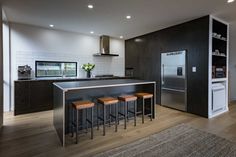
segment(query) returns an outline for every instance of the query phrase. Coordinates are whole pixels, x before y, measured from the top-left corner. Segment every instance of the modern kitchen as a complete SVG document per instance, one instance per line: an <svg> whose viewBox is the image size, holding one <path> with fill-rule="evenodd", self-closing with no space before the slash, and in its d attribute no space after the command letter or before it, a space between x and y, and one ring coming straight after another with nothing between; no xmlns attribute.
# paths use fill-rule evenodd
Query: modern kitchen
<svg viewBox="0 0 236 157"><path fill-rule="evenodd" d="M1 6L1 50L0 61L1 76L0 133L0 156L94 156L98 157L117 156L236 156L236 102L236 89L233 84L236 77L235 60L236 20L235 16L236 4L233 0L220 0L207 2L203 1L190 2L186 0L181 0L178 5L167 1L152 1L134 0L121 2L104 0L98 1L89 0L75 1L46 1L24 0L20 2L16 0L1 0Z"/></svg>

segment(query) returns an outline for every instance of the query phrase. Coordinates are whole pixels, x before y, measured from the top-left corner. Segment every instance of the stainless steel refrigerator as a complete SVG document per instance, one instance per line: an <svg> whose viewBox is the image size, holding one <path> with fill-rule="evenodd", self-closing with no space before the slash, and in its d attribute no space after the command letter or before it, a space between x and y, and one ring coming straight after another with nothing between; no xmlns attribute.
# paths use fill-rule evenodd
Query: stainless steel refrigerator
<svg viewBox="0 0 236 157"><path fill-rule="evenodd" d="M187 103L187 92L186 61L186 51L175 51L177 52L162 53L161 56L161 82L162 80L161 87L161 105L180 110L185 111L187 110L186 101Z"/></svg>

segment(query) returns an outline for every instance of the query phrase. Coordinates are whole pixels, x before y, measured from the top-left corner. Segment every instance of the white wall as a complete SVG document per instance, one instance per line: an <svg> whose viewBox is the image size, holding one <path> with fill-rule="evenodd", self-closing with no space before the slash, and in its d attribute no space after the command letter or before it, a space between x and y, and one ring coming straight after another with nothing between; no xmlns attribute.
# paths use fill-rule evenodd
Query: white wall
<svg viewBox="0 0 236 157"><path fill-rule="evenodd" d="M10 111L10 99L11 95L10 90L11 86L9 85L11 84L10 79L10 53L9 48L10 44L9 34L9 25L7 21L4 21L3 24L3 64L4 70L3 68L4 75L3 79L4 97L4 112L9 111Z"/></svg>
<svg viewBox="0 0 236 157"><path fill-rule="evenodd" d="M12 78L12 82L17 79L17 67L20 65L24 65L28 64L34 71L35 65L35 60L62 61L74 61L78 62L78 73L79 77L85 77L86 73L80 68L82 64L90 62L95 64L96 66L92 74L112 74L120 76L124 76L124 40L115 39L111 38L110 43L110 52L119 54L119 57L94 57L93 54L99 52L99 36L90 36L82 34L61 31L20 24L11 23L10 28L11 46Z"/></svg>
<svg viewBox="0 0 236 157"><path fill-rule="evenodd" d="M3 18L2 14L3 10L2 12L2 7L0 3L0 129L2 128L3 124L3 99L4 101L3 94L3 49L2 47L3 43L2 36L2 20Z"/></svg>
<svg viewBox="0 0 236 157"><path fill-rule="evenodd" d="M235 22L230 24L230 44L229 49L230 53L229 62L230 78L230 87L229 85L230 91L230 99L231 101L236 100L236 20Z"/></svg>

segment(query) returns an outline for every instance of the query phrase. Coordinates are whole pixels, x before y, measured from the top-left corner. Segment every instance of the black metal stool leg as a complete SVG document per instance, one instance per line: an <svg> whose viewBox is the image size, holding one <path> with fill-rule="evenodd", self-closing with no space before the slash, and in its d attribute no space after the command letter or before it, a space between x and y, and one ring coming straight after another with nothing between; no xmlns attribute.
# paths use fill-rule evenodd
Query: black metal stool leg
<svg viewBox="0 0 236 157"><path fill-rule="evenodd" d="M121 105L121 102L119 100L118 105L118 122L117 122L119 126L120 115L119 117L119 109Z"/></svg>
<svg viewBox="0 0 236 157"><path fill-rule="evenodd" d="M128 111L127 110L128 102L124 102L124 121L125 125L124 123L124 129L128 128L127 127L127 118L128 120L127 113Z"/></svg>
<svg viewBox="0 0 236 157"><path fill-rule="evenodd" d="M105 136L106 132L105 132L106 118L106 107L103 103L103 136Z"/></svg>
<svg viewBox="0 0 236 157"><path fill-rule="evenodd" d="M86 133L88 133L88 121L87 123L88 115L88 109L84 109L86 110L86 122L85 120L86 124Z"/></svg>
<svg viewBox="0 0 236 157"><path fill-rule="evenodd" d="M78 142L78 134L79 126L78 122L79 116L79 110L77 110L76 115L76 145Z"/></svg>
<svg viewBox="0 0 236 157"><path fill-rule="evenodd" d="M72 115L71 128L71 137L74 137L74 110L72 106Z"/></svg>
<svg viewBox="0 0 236 157"><path fill-rule="evenodd" d="M142 102L142 123L144 123L144 119L145 111L145 99L143 97Z"/></svg>
<svg viewBox="0 0 236 157"><path fill-rule="evenodd" d="M93 110L94 110L92 106L91 111L91 139L93 139Z"/></svg>
<svg viewBox="0 0 236 157"><path fill-rule="evenodd" d="M110 115L111 115L112 107L112 105L109 105L109 127L111 127L111 121L112 119Z"/></svg>
<svg viewBox="0 0 236 157"><path fill-rule="evenodd" d="M99 130L99 107L97 103L97 130Z"/></svg>
<svg viewBox="0 0 236 157"><path fill-rule="evenodd" d="M126 113L127 123L129 120L128 107L129 103L128 105L128 102L126 102Z"/></svg>
<svg viewBox="0 0 236 157"><path fill-rule="evenodd" d="M115 130L117 133L118 129L117 121L118 117L118 104L119 103L115 104Z"/></svg>
<svg viewBox="0 0 236 157"><path fill-rule="evenodd" d="M136 126L136 122L137 110L137 100L135 100L134 103L134 126Z"/></svg>
<svg viewBox="0 0 236 157"><path fill-rule="evenodd" d="M151 114L150 119L152 122L153 118L153 100L152 97L150 101L151 101L150 105L151 103Z"/></svg>

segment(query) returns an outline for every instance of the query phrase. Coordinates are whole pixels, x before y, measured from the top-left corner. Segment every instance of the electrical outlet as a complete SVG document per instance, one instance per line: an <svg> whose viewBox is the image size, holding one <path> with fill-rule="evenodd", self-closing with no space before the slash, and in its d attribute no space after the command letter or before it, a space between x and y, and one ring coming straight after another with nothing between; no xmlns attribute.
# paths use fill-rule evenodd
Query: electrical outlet
<svg viewBox="0 0 236 157"><path fill-rule="evenodd" d="M196 67L192 67L192 72L196 73L197 72L197 68Z"/></svg>

